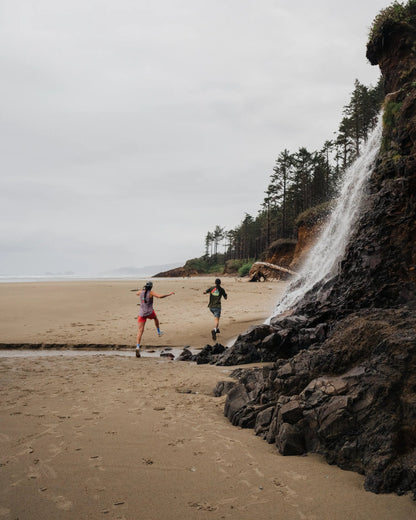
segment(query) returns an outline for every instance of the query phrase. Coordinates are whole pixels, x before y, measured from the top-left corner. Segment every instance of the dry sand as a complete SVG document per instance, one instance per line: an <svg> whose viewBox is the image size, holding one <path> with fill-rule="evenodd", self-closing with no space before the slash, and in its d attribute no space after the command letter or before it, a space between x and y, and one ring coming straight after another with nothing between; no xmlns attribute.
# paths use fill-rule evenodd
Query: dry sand
<svg viewBox="0 0 416 520"><path fill-rule="evenodd" d="M100 345L119 344L135 346L137 332L138 298L135 293L144 286L145 281L126 281L7 283L0 284L0 343L29 343L96 344ZM200 348L212 341L210 332L214 324L213 318L207 307L208 296L202 293L214 283L214 278L154 279L154 291L160 295L174 291L175 295L161 299L154 299L154 306L164 332L163 338L159 339L152 321L147 322L142 342L144 346L190 346ZM240 279L224 278L223 285L228 294L228 300L223 303L223 315L220 322L221 335L217 339L224 344L252 325L260 323L271 314L278 298L286 286L284 282L271 282L259 284L244 282Z"/></svg>
<svg viewBox="0 0 416 520"><path fill-rule="evenodd" d="M327 465L319 456L281 457L274 446L256 437L252 431L233 427L223 416L224 398L213 398L212 390L217 381L229 378L233 368L204 366L149 357L135 358L130 352L93 355L64 351L55 355L24 357L0 357L0 519L12 520L77 519L178 520L196 519L267 520L404 520L416 518L416 506L409 496L375 495L364 491L362 476ZM79 343L84 328L87 337L94 342L109 336L115 344L134 339L135 331L124 331L132 326L130 282L115 282L111 286L101 281L94 290L82 290L83 284L71 285L71 290L60 284L55 286L63 299L64 320L56 308L61 301L50 285L46 291L54 303L54 310L48 309L42 284L16 288L0 287L1 314L7 308L7 319L1 318L8 331L7 341L29 341L30 331L23 330L20 337L10 336L12 327L7 321L21 318L22 307L31 315L31 333L39 340L65 337L67 342ZM198 293L193 299L196 314L206 298L200 296L200 280L183 280L184 292L158 302L168 333L197 338L206 330L206 308L202 330L189 334L186 316L174 319L177 309L182 307L187 287L194 287ZM257 291L265 291L269 301L270 292L279 290L280 284L244 284L223 280L230 293L223 324L232 327L231 314L239 321L234 309L241 289L243 302L255 302ZM30 308L17 297L24 294L43 294L40 308ZM108 328L94 326L100 318L112 325ZM129 318L124 317L118 306L130 311ZM172 322L168 309L168 303L173 305ZM105 313L107 303L110 307L111 320ZM7 305L3 302L6 293L10 298ZM50 312L54 315L55 323L50 322ZM117 320L126 320L123 327Z"/></svg>

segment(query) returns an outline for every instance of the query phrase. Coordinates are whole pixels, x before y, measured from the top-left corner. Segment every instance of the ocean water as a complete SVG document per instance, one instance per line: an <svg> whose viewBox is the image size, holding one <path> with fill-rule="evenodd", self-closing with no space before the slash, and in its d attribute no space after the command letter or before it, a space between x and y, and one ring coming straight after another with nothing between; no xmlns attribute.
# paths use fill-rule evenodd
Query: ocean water
<svg viewBox="0 0 416 520"><path fill-rule="evenodd" d="M142 276L138 277L133 275L114 276L102 275L93 276L89 275L74 275L47 274L43 275L12 275L8 276L4 275L0 275L0 283L36 282L46 282L69 281L94 281L119 280L121 281L126 280L146 280L152 277L152 275Z"/></svg>
<svg viewBox="0 0 416 520"><path fill-rule="evenodd" d="M52 274L50 275L14 275L12 276L0 275L0 283L13 283L26 282L24 283L33 282L33 283L40 282L53 282L76 281L122 281L137 280L145 282L149 279L156 280L168 280L171 278L153 278L153 274L136 276L134 275L116 275L118 276L100 275L95 276L89 275L66 275ZM176 277L171 279L177 279Z"/></svg>
<svg viewBox="0 0 416 520"><path fill-rule="evenodd" d="M109 349L105 350L97 349L84 350L74 349L0 349L0 358L23 358L52 357L56 357L60 356L65 357L105 356L118 356L135 358L135 349L123 350L117 350ZM174 347L169 349L159 348L146 350L146 349L141 350L141 355L145 358L147 357L158 358L162 360L168 360L160 354L163 353L170 353L174 355L175 359L182 353L183 348ZM190 349L193 354L199 353L197 349Z"/></svg>

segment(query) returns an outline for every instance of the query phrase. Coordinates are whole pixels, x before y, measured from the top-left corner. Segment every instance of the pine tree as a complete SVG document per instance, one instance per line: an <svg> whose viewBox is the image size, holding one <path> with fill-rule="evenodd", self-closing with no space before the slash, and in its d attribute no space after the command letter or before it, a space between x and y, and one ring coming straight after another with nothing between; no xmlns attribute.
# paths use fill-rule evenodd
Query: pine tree
<svg viewBox="0 0 416 520"><path fill-rule="evenodd" d="M214 230L213 234L214 254L215 260L217 260L218 248L219 242L223 239L224 233L224 228L222 228L218 225L217 225Z"/></svg>
<svg viewBox="0 0 416 520"><path fill-rule="evenodd" d="M286 148L278 155L266 190L264 199L256 219L247 213L239 226L227 232L217 225L214 231L207 233L205 241L205 254L212 258L214 249L215 262L217 260L218 246L221 240L225 239L225 257L236 259L247 259L256 258L276 239L294 237L296 232L295 220L300 213L314 206L330 200L336 196L338 182L344 171L355 159L376 123L384 94L382 79L375 87L366 87L356 79L349 103L344 107L342 119L334 139L326 141L320 151L310 152L303 146L293 155Z"/></svg>

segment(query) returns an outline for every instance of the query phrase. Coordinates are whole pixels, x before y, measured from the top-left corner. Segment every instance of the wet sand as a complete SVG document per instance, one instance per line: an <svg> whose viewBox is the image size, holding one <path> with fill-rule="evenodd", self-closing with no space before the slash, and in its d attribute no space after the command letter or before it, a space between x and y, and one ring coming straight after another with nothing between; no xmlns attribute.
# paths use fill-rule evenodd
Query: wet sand
<svg viewBox="0 0 416 520"><path fill-rule="evenodd" d="M273 446L256 437L252 431L233 427L223 416L224 398L213 398L212 390L218 380L228 379L232 369L156 359L114 356L73 357L59 356L39 358L0 358L0 375L2 396L0 408L0 519L42 520L46 518L73 519L134 519L153 520L214 519L251 520L255 518L297 520L400 520L416 518L416 507L410 498L391 495L375 495L364 491L362 476L326 464L318 456L296 457L281 457Z"/></svg>

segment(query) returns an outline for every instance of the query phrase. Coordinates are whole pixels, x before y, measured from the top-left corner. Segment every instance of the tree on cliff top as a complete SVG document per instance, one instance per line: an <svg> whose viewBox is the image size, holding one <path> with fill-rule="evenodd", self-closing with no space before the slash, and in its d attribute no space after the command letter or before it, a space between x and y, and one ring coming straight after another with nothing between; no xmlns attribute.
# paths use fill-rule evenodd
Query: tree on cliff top
<svg viewBox="0 0 416 520"><path fill-rule="evenodd" d="M416 22L416 0L407 0L409 1L405 4L395 1L391 5L380 11L378 15L375 18L371 27L369 37L369 46L372 43L376 44L377 40L382 37L383 29L394 23L403 22L411 24Z"/></svg>
<svg viewBox="0 0 416 520"><path fill-rule="evenodd" d="M294 238L297 231L296 220L298 216L309 209L332 199L336 196L338 181L343 172L356 158L360 151L361 144L366 142L369 133L375 125L383 97L383 84L381 80L375 87L367 87L356 79L349 103L344 107L342 120L339 126L338 137L334 141L327 140L321 150L311 152L301 146L296 153L291 153L286 148L278 155L266 191L264 200L256 217L247 214L238 227L226 233L227 241L225 259L237 259L259 258L272 242L281 238ZM205 240L205 258L212 257L212 262L217 262L217 250L219 242L224 236L224 230L218 226L213 231L207 233Z"/></svg>

